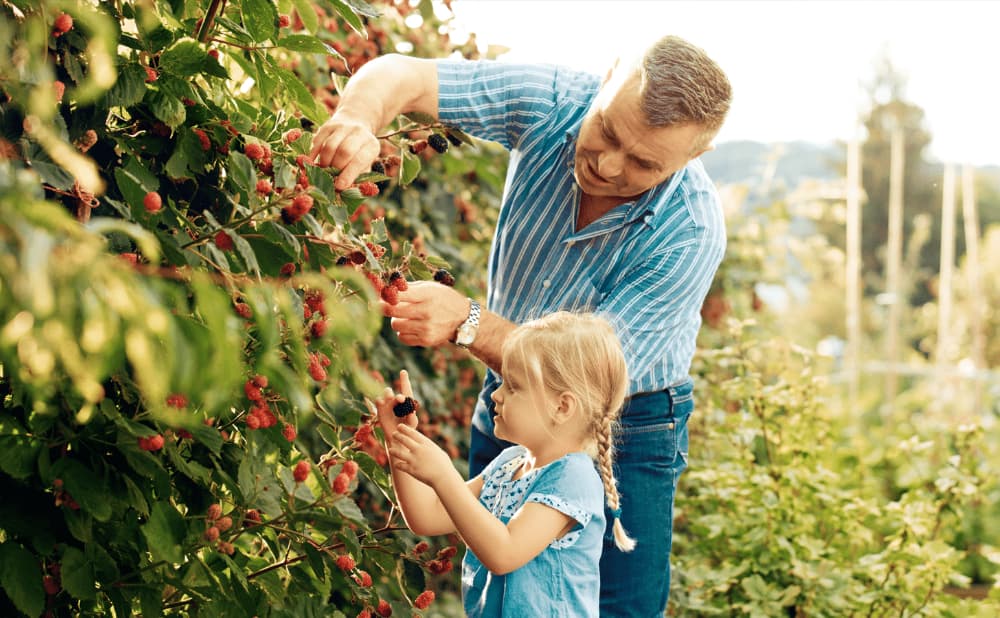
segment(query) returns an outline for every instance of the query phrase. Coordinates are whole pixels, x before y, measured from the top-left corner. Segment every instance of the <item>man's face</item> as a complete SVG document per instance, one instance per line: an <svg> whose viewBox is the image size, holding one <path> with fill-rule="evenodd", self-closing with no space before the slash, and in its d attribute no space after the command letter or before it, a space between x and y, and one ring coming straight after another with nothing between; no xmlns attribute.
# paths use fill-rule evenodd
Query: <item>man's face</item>
<svg viewBox="0 0 1000 618"><path fill-rule="evenodd" d="M663 182L707 149L696 150L696 143L702 132L701 126L689 125L654 128L648 126L640 106L639 75L627 67L617 67L615 72L624 71L626 76L610 74L582 123L576 147L574 174L576 181L585 193L595 197L611 197L632 198Z"/></svg>

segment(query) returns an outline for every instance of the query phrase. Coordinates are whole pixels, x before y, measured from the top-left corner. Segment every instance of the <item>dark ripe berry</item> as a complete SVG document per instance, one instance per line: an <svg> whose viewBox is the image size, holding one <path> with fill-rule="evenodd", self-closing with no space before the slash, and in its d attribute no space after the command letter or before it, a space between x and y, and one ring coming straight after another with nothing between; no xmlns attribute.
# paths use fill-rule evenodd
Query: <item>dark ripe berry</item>
<svg viewBox="0 0 1000 618"><path fill-rule="evenodd" d="M404 417L414 412L418 406L417 402L412 397L407 397L401 402L397 402L393 407L393 412L396 417Z"/></svg>
<svg viewBox="0 0 1000 618"><path fill-rule="evenodd" d="M336 265L341 266L345 265L351 262L351 260L346 256L340 256L336 261Z"/></svg>
<svg viewBox="0 0 1000 618"><path fill-rule="evenodd" d="M375 161L371 167L371 171L375 173L382 174L386 174L386 169L383 163L379 161ZM375 183L380 192L383 192L389 187L390 183L388 180L384 180Z"/></svg>
<svg viewBox="0 0 1000 618"><path fill-rule="evenodd" d="M462 145L463 141L455 134L449 131L445 133L445 135L449 142L454 146L458 147Z"/></svg>
<svg viewBox="0 0 1000 618"><path fill-rule="evenodd" d="M453 276L450 272L445 269L439 269L434 273L433 280L442 284L450 287L455 285L455 280Z"/></svg>
<svg viewBox="0 0 1000 618"><path fill-rule="evenodd" d="M358 265L365 264L367 260L367 258L364 252L359 251L355 251L347 256L351 262Z"/></svg>
<svg viewBox="0 0 1000 618"><path fill-rule="evenodd" d="M224 230L220 230L215 234L214 241L215 245L221 250L226 251L230 251L234 249L234 244L231 238Z"/></svg>
<svg viewBox="0 0 1000 618"><path fill-rule="evenodd" d="M439 134L436 133L431 135L426 139L429 146L439 153L444 153L449 149L449 144L447 139Z"/></svg>
<svg viewBox="0 0 1000 618"><path fill-rule="evenodd" d="M394 287L400 291L406 291L408 288L408 284L404 276L399 271L395 271L391 273L388 279L389 284Z"/></svg>

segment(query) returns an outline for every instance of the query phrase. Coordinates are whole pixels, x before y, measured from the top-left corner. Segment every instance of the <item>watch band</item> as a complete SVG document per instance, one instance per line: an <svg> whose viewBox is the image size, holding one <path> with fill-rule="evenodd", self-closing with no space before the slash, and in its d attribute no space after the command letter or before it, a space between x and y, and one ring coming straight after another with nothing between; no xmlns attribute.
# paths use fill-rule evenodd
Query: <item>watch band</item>
<svg viewBox="0 0 1000 618"><path fill-rule="evenodd" d="M478 331L481 313L481 307L479 303L469 297L470 309L468 317L458 328L456 332L455 341L456 345L467 349L474 341Z"/></svg>

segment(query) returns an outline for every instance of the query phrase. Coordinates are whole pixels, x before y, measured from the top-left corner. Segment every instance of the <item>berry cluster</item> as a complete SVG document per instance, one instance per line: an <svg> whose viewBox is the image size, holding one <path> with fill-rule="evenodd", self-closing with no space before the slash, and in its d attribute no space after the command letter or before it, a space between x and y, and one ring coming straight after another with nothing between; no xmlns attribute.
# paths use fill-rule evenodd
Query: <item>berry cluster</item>
<svg viewBox="0 0 1000 618"><path fill-rule="evenodd" d="M203 534L203 538L210 543L214 543L218 541L216 547L219 552L231 555L234 553L235 549L233 545L225 541L219 540L220 534L228 531L233 525L232 517L223 515L221 504L215 503L209 506L206 515L206 528Z"/></svg>
<svg viewBox="0 0 1000 618"><path fill-rule="evenodd" d="M277 424L278 418L271 409L264 391L268 384L267 376L256 375L246 381L244 385L244 392L248 400L253 404L246 416L245 422L248 429L252 430L269 428ZM295 439L293 435L290 441Z"/></svg>
<svg viewBox="0 0 1000 618"><path fill-rule="evenodd" d="M153 452L161 450L164 447L165 440L162 434L157 434L151 437L142 437L138 438L138 444L140 449L146 451Z"/></svg>

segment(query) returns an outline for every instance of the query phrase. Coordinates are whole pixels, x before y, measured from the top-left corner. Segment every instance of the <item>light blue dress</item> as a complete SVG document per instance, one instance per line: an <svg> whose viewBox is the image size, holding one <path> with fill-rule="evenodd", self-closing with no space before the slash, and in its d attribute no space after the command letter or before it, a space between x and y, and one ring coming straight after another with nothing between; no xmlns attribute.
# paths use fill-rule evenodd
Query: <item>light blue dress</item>
<svg viewBox="0 0 1000 618"><path fill-rule="evenodd" d="M579 523L570 532L553 542L537 556L520 568L506 575L494 575L484 566L470 549L466 552L462 567L462 592L466 615L476 618L496 618L599 617L600 563L605 527L603 483L592 459L586 453L574 452L513 480L512 476L528 454L524 446L514 446L506 449L484 469L480 503L506 524L525 503L536 502L549 506L575 519Z"/></svg>

